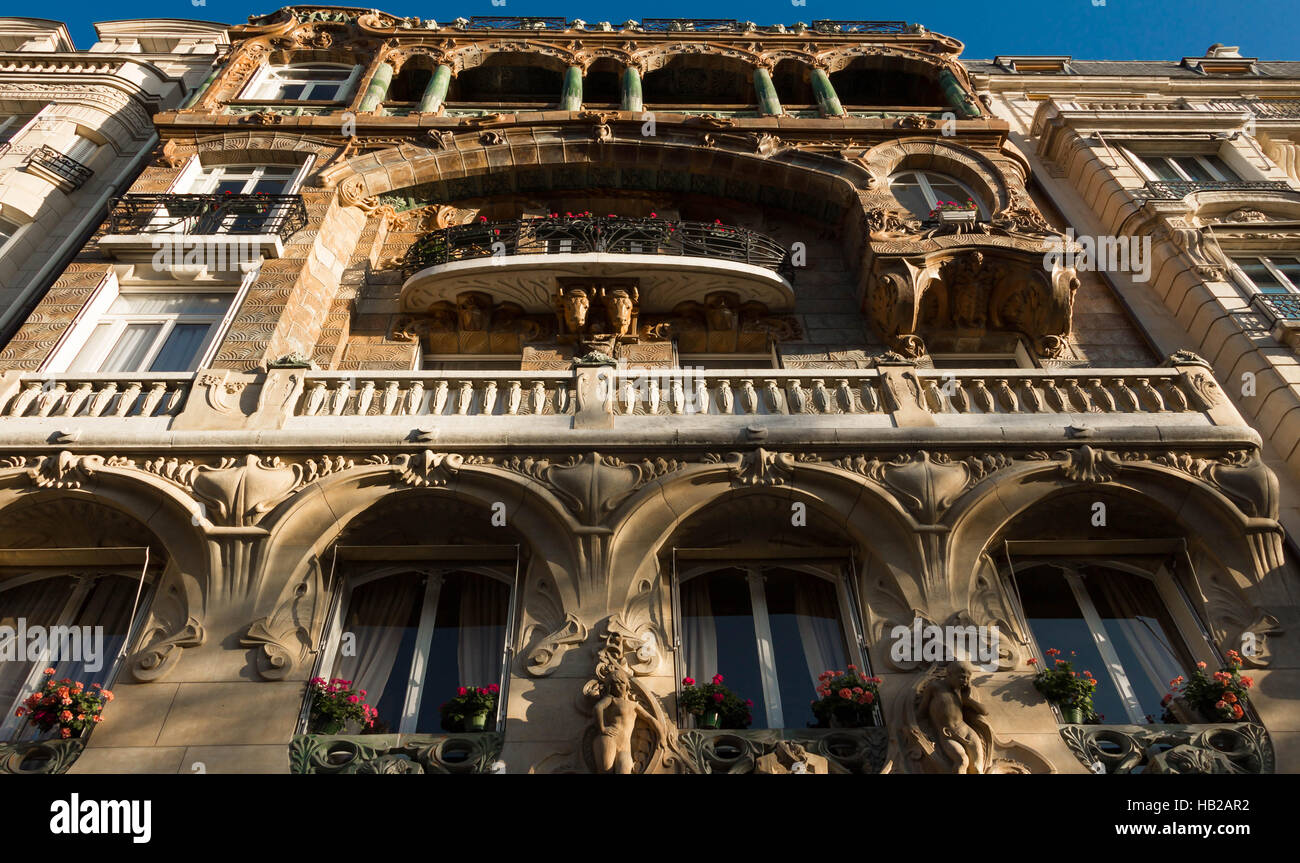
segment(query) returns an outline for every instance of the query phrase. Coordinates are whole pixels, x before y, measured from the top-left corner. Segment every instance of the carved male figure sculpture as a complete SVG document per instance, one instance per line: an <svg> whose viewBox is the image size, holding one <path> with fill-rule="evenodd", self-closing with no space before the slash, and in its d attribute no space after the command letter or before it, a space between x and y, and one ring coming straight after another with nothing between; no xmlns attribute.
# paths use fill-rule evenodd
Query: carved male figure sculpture
<svg viewBox="0 0 1300 863"><path fill-rule="evenodd" d="M631 682L627 672L620 668L614 668L606 687L606 693L597 703L594 710L597 734L593 742L595 761L601 773L631 774L634 769L632 749L632 739L638 715L642 716L652 728L658 729L654 717L631 697Z"/></svg>
<svg viewBox="0 0 1300 863"><path fill-rule="evenodd" d="M928 718L939 736L938 747L953 764L955 773L984 773L986 765L986 755L981 737L966 721L972 716L986 715L987 711L974 697L971 686L974 669L968 662L954 661L947 664L944 676L932 682L925 688L920 706L921 715Z"/></svg>

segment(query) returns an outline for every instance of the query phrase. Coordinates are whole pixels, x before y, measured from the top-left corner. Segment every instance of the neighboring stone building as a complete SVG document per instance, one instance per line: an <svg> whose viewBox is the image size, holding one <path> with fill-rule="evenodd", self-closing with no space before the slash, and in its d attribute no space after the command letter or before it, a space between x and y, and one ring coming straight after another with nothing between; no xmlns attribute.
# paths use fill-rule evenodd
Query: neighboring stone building
<svg viewBox="0 0 1300 863"><path fill-rule="evenodd" d="M391 772L1264 772L1299 769L1293 560L1278 516L1296 500L1278 425L1258 435L1243 416L1265 416L1214 382L1212 312L1175 328L1147 287L1205 292L1196 230L1176 235L1186 260L1139 284L1074 263L1086 236L1126 230L1120 181L1089 211L1102 178L1075 168L1060 124L1090 91L1034 62L961 64L959 41L901 22L820 22L791 26L661 19L595 24L551 18L423 21L352 8L290 7L230 29L230 58L187 107L156 114L157 155L0 355L0 625L101 624L113 663L56 663L56 676L113 685L116 697L91 738L3 747L8 770ZM1171 678L1218 667L1236 649L1255 684L1236 724L1164 696ZM330 735L310 718L309 679L349 679L380 712L375 735ZM1033 664L1073 649L1078 671L1097 674L1096 722L1049 704L1033 685ZM719 672L750 713L750 730L713 730L684 707ZM500 692L481 733L441 713L463 685ZM878 676L830 717L817 699L823 671ZM0 665L0 698L7 707L39 682L44 661ZM1127 95L1119 127L1218 116L1186 107L1129 112ZM1284 214L1300 196L1294 180L1261 188L1257 210ZM1178 184L1156 184L1151 206L1173 208ZM1279 369L1290 354L1275 345L1256 350ZM1206 150L1201 171L1236 163Z"/></svg>
<svg viewBox="0 0 1300 863"><path fill-rule="evenodd" d="M7 340L61 272L70 284L76 270L64 269L106 214L109 199L127 190L158 141L150 116L175 107L210 74L219 50L228 44L224 25L162 19L112 22L95 25L100 39L87 51L77 51L63 23L36 18L0 18L0 340Z"/></svg>

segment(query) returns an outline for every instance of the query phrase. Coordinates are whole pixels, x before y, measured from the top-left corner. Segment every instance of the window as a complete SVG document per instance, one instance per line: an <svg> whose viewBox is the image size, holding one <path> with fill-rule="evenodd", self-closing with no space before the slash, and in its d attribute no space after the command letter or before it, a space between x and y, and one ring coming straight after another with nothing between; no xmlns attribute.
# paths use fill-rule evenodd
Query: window
<svg viewBox="0 0 1300 863"><path fill-rule="evenodd" d="M846 624L843 610L851 607L849 587L838 567L754 564L719 568L715 565L699 564L679 572L679 621L685 675L704 682L721 673L728 687L742 698L752 699L752 728L802 728L817 722L810 703L816 696L817 676L827 670L843 670L850 661L865 669L856 640L845 635L857 628Z"/></svg>
<svg viewBox="0 0 1300 863"><path fill-rule="evenodd" d="M277 101L341 101L349 95L354 81L360 72L361 67L330 64L301 64L297 65L267 67L249 87L242 98L252 100Z"/></svg>
<svg viewBox="0 0 1300 863"><path fill-rule="evenodd" d="M161 372L194 370L232 302L232 293L167 293L122 291L100 318L70 366L69 372Z"/></svg>
<svg viewBox="0 0 1300 863"><path fill-rule="evenodd" d="M138 585L138 575L106 574L69 575L61 574L56 576L33 576L11 579L0 586L0 626L16 628L20 618L30 634L34 626L102 627L103 637L102 647L94 642L83 642L78 659L61 655L67 646L78 647L76 642L60 643L60 655L56 656L48 649L37 661L10 661L0 662L0 707L4 712L0 722L0 740L13 740L23 736L36 736L37 730L14 713L23 699L43 685L45 667L54 667L57 680L67 677L88 687L94 682L110 688L115 673L117 656L127 636ZM94 654L85 651L85 643L93 644ZM31 639L17 647L31 647Z"/></svg>
<svg viewBox="0 0 1300 863"><path fill-rule="evenodd" d="M1233 257L1238 282L1244 287L1261 293L1270 294L1300 293L1300 257L1292 256L1253 256L1251 257Z"/></svg>
<svg viewBox="0 0 1300 863"><path fill-rule="evenodd" d="M1195 665L1153 577L1108 566L1072 561L1037 564L1014 573L1026 619L1040 652L1040 662L1048 648L1060 649L1079 671L1090 670L1098 681L1094 698L1094 709L1108 723L1142 724L1159 720L1163 712L1162 699L1169 689L1169 682Z"/></svg>
<svg viewBox="0 0 1300 863"><path fill-rule="evenodd" d="M953 177L929 171L904 171L892 175L889 179L891 192L900 205L918 219L927 220L931 212L939 203L952 201L963 205L968 199L974 201L978 210L980 219L988 219L987 209L977 195L966 185Z"/></svg>
<svg viewBox="0 0 1300 863"><path fill-rule="evenodd" d="M65 154L68 158L72 159L84 165L91 160L101 144L81 134L79 132Z"/></svg>
<svg viewBox="0 0 1300 863"><path fill-rule="evenodd" d="M3 250L6 245L16 234L21 226L17 223L3 216L0 216L0 250Z"/></svg>
<svg viewBox="0 0 1300 863"><path fill-rule="evenodd" d="M422 360L421 369L427 371L449 372L466 371L520 371L522 362L520 355L485 355L463 354L425 354Z"/></svg>
<svg viewBox="0 0 1300 863"><path fill-rule="evenodd" d="M374 732L437 733L443 730L440 706L462 686L486 687L493 684L503 687L497 714L503 715L506 646L511 617L513 579L489 567L464 568L388 569L351 582L342 600L339 617L343 622L321 667L332 669L328 677L353 680L353 688L367 690L366 701L378 710ZM339 651L340 634L346 632L354 638L351 651ZM497 725L492 716L488 718L489 731Z"/></svg>
<svg viewBox="0 0 1300 863"><path fill-rule="evenodd" d="M1156 181L1227 182L1237 181L1242 179L1215 154L1200 155L1161 156L1149 155L1136 156L1137 160L1148 180Z"/></svg>
<svg viewBox="0 0 1300 863"><path fill-rule="evenodd" d="M296 166L226 165L216 165L203 168L189 183L183 193L200 194L259 194L276 195L288 193L291 186L300 169Z"/></svg>

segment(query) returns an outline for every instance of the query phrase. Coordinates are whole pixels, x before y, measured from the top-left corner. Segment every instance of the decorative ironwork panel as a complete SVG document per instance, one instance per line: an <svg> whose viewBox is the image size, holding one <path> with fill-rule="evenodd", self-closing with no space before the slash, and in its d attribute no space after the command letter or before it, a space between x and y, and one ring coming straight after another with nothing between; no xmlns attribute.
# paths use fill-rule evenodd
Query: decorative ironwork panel
<svg viewBox="0 0 1300 863"><path fill-rule="evenodd" d="M274 234L284 240L308 224L306 207L301 195L233 194L222 195L204 194L131 194L113 200L109 218L109 234L131 234L174 233L192 235L242 234Z"/></svg>
<svg viewBox="0 0 1300 863"><path fill-rule="evenodd" d="M880 773L887 766L888 730L882 727L872 728L840 729L691 730L680 732L679 741L685 751L693 758L694 773L751 773L756 771L763 756L773 754L781 743L796 744L808 754L825 758L832 773Z"/></svg>
<svg viewBox="0 0 1300 863"><path fill-rule="evenodd" d="M641 22L642 28L648 32L736 32L740 30L739 22L734 19L661 18L660 18L644 18Z"/></svg>
<svg viewBox="0 0 1300 863"><path fill-rule="evenodd" d="M826 18L812 21L812 29L817 32L824 33L860 33L883 34L902 34L908 32L908 24L904 21L831 20Z"/></svg>
<svg viewBox="0 0 1300 863"><path fill-rule="evenodd" d="M1286 181L1235 181L1149 181L1146 186L1151 198L1158 200L1178 200L1189 194L1202 191L1292 191Z"/></svg>
<svg viewBox="0 0 1300 863"><path fill-rule="evenodd" d="M1275 322L1279 320L1300 320L1300 295L1294 294L1269 294L1261 293L1255 295L1251 303L1266 314Z"/></svg>
<svg viewBox="0 0 1300 863"><path fill-rule="evenodd" d="M568 28L568 21L562 17L519 17L497 16L472 16L466 29L544 30L564 30Z"/></svg>
<svg viewBox="0 0 1300 863"><path fill-rule="evenodd" d="M69 192L79 188L93 176L94 170L46 145L42 145L31 152L28 157L27 164L37 166L59 177Z"/></svg>

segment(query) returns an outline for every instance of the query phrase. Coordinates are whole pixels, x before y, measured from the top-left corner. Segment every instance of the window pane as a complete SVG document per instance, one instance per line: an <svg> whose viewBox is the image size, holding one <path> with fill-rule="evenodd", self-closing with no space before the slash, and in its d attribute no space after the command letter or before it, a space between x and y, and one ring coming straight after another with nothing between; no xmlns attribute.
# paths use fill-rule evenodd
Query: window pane
<svg viewBox="0 0 1300 863"><path fill-rule="evenodd" d="M101 323L96 325L87 341L71 364L69 370L75 372L89 372L98 370L97 358L107 349L107 345L112 336L113 326L109 323Z"/></svg>
<svg viewBox="0 0 1300 863"><path fill-rule="evenodd" d="M1202 157L1213 166L1222 176L1226 181L1232 181L1240 179L1238 175L1217 155L1211 155Z"/></svg>
<svg viewBox="0 0 1300 863"><path fill-rule="evenodd" d="M1163 181L1180 181L1185 178L1173 167L1169 160L1163 157L1152 156L1138 157L1157 179Z"/></svg>
<svg viewBox="0 0 1300 863"><path fill-rule="evenodd" d="M337 100L341 85L334 83L325 83L317 82L310 85L304 97L303 98L311 100Z"/></svg>
<svg viewBox="0 0 1300 863"><path fill-rule="evenodd" d="M297 100L301 98L306 85L299 83L282 83L276 89L272 91L268 97L273 100Z"/></svg>
<svg viewBox="0 0 1300 863"><path fill-rule="evenodd" d="M198 353L212 325L208 324L178 324L172 329L159 353L148 370L156 372L187 371L193 369L198 359Z"/></svg>
<svg viewBox="0 0 1300 863"><path fill-rule="evenodd" d="M404 573L364 583L352 592L343 631L354 636L355 656L338 656L331 677L353 681L353 688L367 690L366 702L378 709L378 717L372 730L377 733L398 731L409 682L424 594L424 576L418 573Z"/></svg>
<svg viewBox="0 0 1300 863"><path fill-rule="evenodd" d="M100 372L132 372L139 371L155 340L162 327L162 324L132 324L126 326L116 343L100 367Z"/></svg>
<svg viewBox="0 0 1300 863"><path fill-rule="evenodd" d="M1174 157L1173 161L1177 163L1187 175L1190 180L1201 182L1213 181L1217 180L1210 172L1206 170L1196 158L1191 156L1182 156L1180 157Z"/></svg>
<svg viewBox="0 0 1300 863"><path fill-rule="evenodd" d="M1263 262L1255 258L1243 258L1241 259L1234 259L1238 266L1251 283L1262 292L1269 293L1285 292L1286 288L1276 277Z"/></svg>
<svg viewBox="0 0 1300 863"><path fill-rule="evenodd" d="M921 219L927 218L932 208L920 186L913 172L898 175L890 180L890 189L891 193L901 206L915 217Z"/></svg>
<svg viewBox="0 0 1300 863"><path fill-rule="evenodd" d="M446 576L439 592L435 624L416 731L436 733L442 730L440 706L456 694L459 686L482 688L499 683L504 659L505 629L509 598L509 586L503 582L486 576L465 573ZM491 730L493 717L489 716L487 729Z"/></svg>
<svg viewBox="0 0 1300 863"><path fill-rule="evenodd" d="M5 590L0 592L0 626L15 628L19 618L23 618L28 626L52 626L58 622L57 617L71 596L75 583L73 577L63 577L42 579ZM36 663L30 662L7 661L0 663L0 710L6 711L0 717L0 722L15 730L22 725L21 721L10 723L19 701L30 693L27 680Z"/></svg>
<svg viewBox="0 0 1300 863"><path fill-rule="evenodd" d="M800 572L773 569L764 571L765 590L780 692L784 727L801 728L818 724L810 703L816 696L817 676L826 670L843 671L847 663L838 599L834 584L828 580Z"/></svg>
<svg viewBox="0 0 1300 863"><path fill-rule="evenodd" d="M102 627L103 638L102 651L98 656L85 655L69 658L60 656L59 661L52 663L57 679L67 678L81 682L88 687L93 683L109 686L118 651L126 637L137 586L137 579L113 575L100 578L84 599L70 624L76 627ZM100 646L91 642L96 650Z"/></svg>
<svg viewBox="0 0 1300 863"><path fill-rule="evenodd" d="M722 673L725 684L742 699L753 700L751 728L767 728L768 724L764 703L762 684L747 573L736 568L694 577L683 584L681 590L686 674L701 683L709 682L715 674Z"/></svg>
<svg viewBox="0 0 1300 863"><path fill-rule="evenodd" d="M1291 283L1291 290L1300 290L1300 263L1292 258L1271 258L1270 260L1274 265Z"/></svg>

